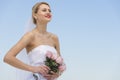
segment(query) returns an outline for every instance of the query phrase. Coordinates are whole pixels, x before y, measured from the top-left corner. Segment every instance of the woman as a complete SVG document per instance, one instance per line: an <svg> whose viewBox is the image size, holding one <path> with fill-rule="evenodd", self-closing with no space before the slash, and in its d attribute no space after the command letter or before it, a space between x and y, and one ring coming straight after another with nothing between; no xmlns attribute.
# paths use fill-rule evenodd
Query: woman
<svg viewBox="0 0 120 80"><path fill-rule="evenodd" d="M39 76L40 78L37 77L37 75L32 75L28 76L27 80L53 80L59 76L59 74L57 73L53 73L52 71L53 75L48 74L49 70L49 67L48 67L43 63L45 59L44 58L45 55L47 51L51 51L49 52L54 53L58 55L59 57L60 55L60 50L58 37L56 35L49 32L47 32L47 23L51 20L52 16L50 7L48 3L44 2L40 2L36 4L35 4L32 9L32 15L33 21L36 26L35 28L28 32L20 39L16 45L15 45L9 50L4 58L4 62L5 62L17 68L34 73L39 73ZM30 61L30 65L24 63L18 59L16 57L20 51L24 49L25 48L26 48ZM38 60L36 59L39 58Z"/></svg>

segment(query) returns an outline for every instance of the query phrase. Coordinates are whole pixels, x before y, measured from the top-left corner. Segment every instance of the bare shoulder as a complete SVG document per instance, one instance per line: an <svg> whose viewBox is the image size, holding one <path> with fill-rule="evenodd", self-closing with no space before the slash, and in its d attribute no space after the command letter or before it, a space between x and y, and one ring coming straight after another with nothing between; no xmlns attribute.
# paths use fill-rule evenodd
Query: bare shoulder
<svg viewBox="0 0 120 80"><path fill-rule="evenodd" d="M34 36L33 32L29 32L25 33L19 42L23 44L28 45L31 41L31 39L32 41Z"/></svg>
<svg viewBox="0 0 120 80"><path fill-rule="evenodd" d="M58 36L56 34L49 32L50 36L54 39L58 39Z"/></svg>
<svg viewBox="0 0 120 80"><path fill-rule="evenodd" d="M26 38L33 38L34 35L33 32L28 32L26 33L25 33L23 37Z"/></svg>
<svg viewBox="0 0 120 80"><path fill-rule="evenodd" d="M58 36L56 34L50 33L52 38L54 41L54 45L56 50L57 50L59 56L60 54L60 48Z"/></svg>

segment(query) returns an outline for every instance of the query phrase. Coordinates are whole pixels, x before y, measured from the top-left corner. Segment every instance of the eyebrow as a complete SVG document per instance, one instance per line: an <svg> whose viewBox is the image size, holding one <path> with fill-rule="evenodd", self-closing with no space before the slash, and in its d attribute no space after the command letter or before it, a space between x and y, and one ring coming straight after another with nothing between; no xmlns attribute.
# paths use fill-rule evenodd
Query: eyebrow
<svg viewBox="0 0 120 80"><path fill-rule="evenodd" d="M47 9L52 10L49 8L41 8L43 9Z"/></svg>

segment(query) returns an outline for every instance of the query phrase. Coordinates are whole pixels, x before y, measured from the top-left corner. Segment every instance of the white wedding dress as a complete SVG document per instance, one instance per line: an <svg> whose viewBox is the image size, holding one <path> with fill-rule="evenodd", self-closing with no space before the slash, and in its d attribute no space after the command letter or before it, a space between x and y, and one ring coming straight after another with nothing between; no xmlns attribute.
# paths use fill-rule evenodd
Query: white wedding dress
<svg viewBox="0 0 120 80"><path fill-rule="evenodd" d="M53 53L53 54L57 54L57 52L55 48L51 46L47 45L40 45L30 51L27 56L28 56L28 57L30 64L30 65L35 66L39 66L43 64L44 64L45 59L46 57L45 56L47 51L49 51ZM28 74L26 75L24 74L22 75L27 77L23 80L48 80L39 73L38 75L38 73L34 73L28 72ZM54 80L56 80L55 78ZM34 75L33 76L33 74L34 74ZM20 79L20 78L19 77L19 79Z"/></svg>
<svg viewBox="0 0 120 80"><path fill-rule="evenodd" d="M44 64L45 59L45 55L47 51L51 51L53 54L57 54L57 52L55 48L51 46L47 45L40 45L30 51L27 56L27 54L25 54L26 52L26 50L24 49L21 51L17 58L24 62L24 63L35 66L39 66L43 64ZM14 80L48 80L45 78L40 74L36 73L32 73L24 70L18 69L16 69L16 71L15 76L16 74L16 79ZM25 33L26 33L33 30L35 27L36 26L33 22L33 18L31 16L30 19L28 21L26 26L25 27ZM37 79L35 76L32 75L35 74L37 75ZM54 80L56 80L55 78Z"/></svg>

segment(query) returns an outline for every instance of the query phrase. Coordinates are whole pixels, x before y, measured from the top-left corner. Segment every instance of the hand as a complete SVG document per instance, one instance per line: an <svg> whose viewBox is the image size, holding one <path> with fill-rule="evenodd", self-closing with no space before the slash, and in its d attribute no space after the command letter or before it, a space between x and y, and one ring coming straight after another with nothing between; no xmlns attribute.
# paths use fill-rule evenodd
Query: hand
<svg viewBox="0 0 120 80"><path fill-rule="evenodd" d="M58 71L58 73L51 72L52 74L52 78L54 79L59 77L60 76Z"/></svg>
<svg viewBox="0 0 120 80"><path fill-rule="evenodd" d="M49 67L48 67L45 65L41 65L39 66L34 66L33 69L33 73L39 73L44 76L47 76L48 74L49 69L50 71Z"/></svg>
<svg viewBox="0 0 120 80"><path fill-rule="evenodd" d="M48 80L52 80L59 77L60 76L59 73L50 72L53 73L45 76L44 77Z"/></svg>

